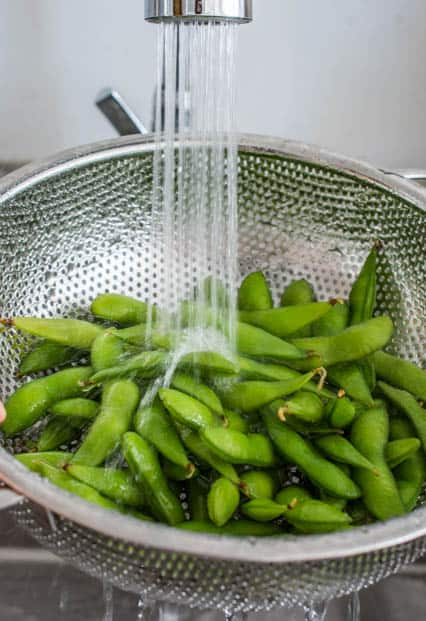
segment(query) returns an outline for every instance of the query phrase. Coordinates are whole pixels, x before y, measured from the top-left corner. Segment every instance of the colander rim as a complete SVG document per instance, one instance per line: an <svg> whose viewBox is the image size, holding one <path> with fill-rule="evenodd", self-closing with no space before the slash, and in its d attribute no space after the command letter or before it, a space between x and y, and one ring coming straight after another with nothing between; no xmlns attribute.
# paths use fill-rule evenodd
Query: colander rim
<svg viewBox="0 0 426 621"><path fill-rule="evenodd" d="M238 562L263 563L281 563L315 561L365 554L376 550L403 544L426 535L426 505L402 517L346 531L323 535L287 536L280 540L276 538L239 538L182 531L160 524L145 522L101 508L54 486L16 461L4 448L0 447L0 477L6 484L31 501L82 526L115 539L119 538L127 543L171 552ZM239 151L286 157L329 168L376 185L426 211L426 191L396 174L379 170L362 162L336 154L319 147L273 137L246 134L239 137ZM153 150L153 135L143 136L129 136L93 143L64 151L37 163L31 163L6 176L0 183L0 204L35 184L55 175L99 161L115 157L131 156Z"/></svg>

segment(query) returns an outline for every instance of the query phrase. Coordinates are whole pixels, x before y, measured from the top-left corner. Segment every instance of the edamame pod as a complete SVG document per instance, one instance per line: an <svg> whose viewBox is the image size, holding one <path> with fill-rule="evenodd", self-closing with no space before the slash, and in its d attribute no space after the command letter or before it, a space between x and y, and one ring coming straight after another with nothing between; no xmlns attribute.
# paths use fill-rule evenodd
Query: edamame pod
<svg viewBox="0 0 426 621"><path fill-rule="evenodd" d="M88 423L87 419L75 417L74 418L52 417L43 430L37 442L37 447L38 451L51 451L63 445L66 445L76 438L78 438L84 428Z"/></svg>
<svg viewBox="0 0 426 621"><path fill-rule="evenodd" d="M369 407L373 406L373 398L366 377L358 363L345 363L332 366L327 368L327 379L338 388L342 388L346 395Z"/></svg>
<svg viewBox="0 0 426 621"><path fill-rule="evenodd" d="M89 399L76 397L59 401L53 404L49 409L50 413L58 417L83 418L89 420L93 420L99 411L99 403Z"/></svg>
<svg viewBox="0 0 426 621"><path fill-rule="evenodd" d="M238 293L238 310L267 310L273 308L272 297L268 284L264 275L260 270L249 274L245 277L240 286Z"/></svg>
<svg viewBox="0 0 426 621"><path fill-rule="evenodd" d="M183 467L176 464L164 458L162 461L162 468L165 475L168 480L172 481L179 482L187 480L197 476L198 472L197 468L193 464L189 464L187 467Z"/></svg>
<svg viewBox="0 0 426 621"><path fill-rule="evenodd" d="M307 360L292 361L292 365L299 369L309 369L321 367L327 367L345 362L351 362L363 358L385 346L391 338L393 331L393 322L388 316L380 316L348 328L338 335L327 337L314 337L302 339L295 339L291 341L293 345L308 352L315 352L316 355L311 355Z"/></svg>
<svg viewBox="0 0 426 621"><path fill-rule="evenodd" d="M93 342L91 349L91 365L95 372L101 371L103 369L116 366L122 361L124 350L124 342L111 331L106 330L98 335Z"/></svg>
<svg viewBox="0 0 426 621"><path fill-rule="evenodd" d="M132 473L135 481L140 485L145 495L147 502L153 513L158 519L171 525L176 525L184 520L184 514L179 500L173 493L168 486L167 481L161 469L156 452L146 441L137 434L133 432L126 432L122 439L122 451Z"/></svg>
<svg viewBox="0 0 426 621"><path fill-rule="evenodd" d="M112 454L119 445L123 435L130 427L133 414L139 402L139 390L136 384L130 380L123 379L114 381L106 385L103 391L100 411L70 463L91 466L96 466L102 464L108 456Z"/></svg>
<svg viewBox="0 0 426 621"><path fill-rule="evenodd" d="M249 421L240 414L236 412L229 410L224 410L224 414L225 426L226 428L235 430L244 433L249 433Z"/></svg>
<svg viewBox="0 0 426 621"><path fill-rule="evenodd" d="M289 399L285 400L278 410L278 417L284 422L289 416L293 416L302 421L308 423L318 423L323 418L324 412L324 407L320 398L315 394L306 392L298 391Z"/></svg>
<svg viewBox="0 0 426 621"><path fill-rule="evenodd" d="M148 305L144 302L128 296L111 293L105 293L97 296L92 303L91 307L91 311L96 317L126 325L131 325L143 323L146 320L148 312ZM152 307L152 316L155 317L155 307Z"/></svg>
<svg viewBox="0 0 426 621"><path fill-rule="evenodd" d="M352 286L349 297L350 315L350 325L359 324L371 318L375 307L376 299L376 271L378 250L380 247L380 242L375 242L372 249L364 263L358 276Z"/></svg>
<svg viewBox="0 0 426 621"><path fill-rule="evenodd" d="M151 378L161 373L169 358L169 354L159 351L145 351L127 359L122 363L113 367L105 368L92 375L89 380L88 384L102 384L117 378L135 375L140 378Z"/></svg>
<svg viewBox="0 0 426 621"><path fill-rule="evenodd" d="M275 502L281 505L292 506L299 502L299 503L312 498L312 494L305 488L301 486L295 485L290 485L285 487L276 494L275 498Z"/></svg>
<svg viewBox="0 0 426 621"><path fill-rule="evenodd" d="M187 394L201 402L213 412L219 416L223 415L223 407L216 393L208 386L199 382L193 376L182 373L175 373L173 377L171 385L174 389Z"/></svg>
<svg viewBox="0 0 426 621"><path fill-rule="evenodd" d="M66 468L66 472L76 479L93 488L103 495L118 503L139 508L145 504L145 500L143 492L140 487L135 483L129 470L120 469L85 466L74 464L68 464Z"/></svg>
<svg viewBox="0 0 426 621"><path fill-rule="evenodd" d="M426 370L420 368L410 362L391 355L382 351L378 351L372 356L378 377L393 386L411 393L419 399L426 401Z"/></svg>
<svg viewBox="0 0 426 621"><path fill-rule="evenodd" d="M157 324L152 327L145 323L130 326L130 327L113 330L114 335L128 345L132 345L149 349L161 349L168 350L172 349L175 336L173 332L164 332Z"/></svg>
<svg viewBox="0 0 426 621"><path fill-rule="evenodd" d="M385 448L388 441L389 431L389 421L387 412L384 406L372 408L361 413L352 426L351 433L351 441L354 447L377 468L378 474L363 468L355 468L352 474L362 490L363 500L370 513L379 519L388 519L395 516L402 515L405 511L397 487L395 480L385 460Z"/></svg>
<svg viewBox="0 0 426 621"><path fill-rule="evenodd" d="M18 317L10 321L8 325L13 325L19 330L44 339L66 346L78 349L89 350L94 340L103 330L101 326L85 321L73 319L49 318Z"/></svg>
<svg viewBox="0 0 426 621"><path fill-rule="evenodd" d="M206 482L201 479L201 477L199 477L190 480L188 484L188 500L190 517L192 521L207 521L209 518L207 506L207 500L208 486Z"/></svg>
<svg viewBox="0 0 426 621"><path fill-rule="evenodd" d="M326 416L331 426L338 429L344 429L350 426L355 418L357 413L355 405L346 396L341 396L330 400L325 408Z"/></svg>
<svg viewBox="0 0 426 621"><path fill-rule="evenodd" d="M221 393L222 400L226 407L244 412L251 412L277 399L291 394L299 390L314 377L315 372L311 372L293 379L278 381L246 381L232 384L224 388Z"/></svg>
<svg viewBox="0 0 426 621"><path fill-rule="evenodd" d="M223 477L216 480L212 485L207 496L207 502L208 514L212 522L217 526L222 526L227 523L235 512L239 504L240 495L237 487L227 479Z"/></svg>
<svg viewBox="0 0 426 621"><path fill-rule="evenodd" d="M269 412L265 408L262 412L267 431L278 451L286 460L297 465L313 483L331 495L349 499L360 498L361 492L357 485L337 466L326 459L313 447L311 443L287 425L283 425L273 412Z"/></svg>
<svg viewBox="0 0 426 621"><path fill-rule="evenodd" d="M249 470L241 474L241 479L245 484L245 494L251 498L273 498L277 491L279 484L279 479L275 472L271 471L257 470Z"/></svg>
<svg viewBox="0 0 426 621"><path fill-rule="evenodd" d="M424 483L426 474L424 454L422 448L394 469L393 473L396 480L398 489L401 499L406 511L411 511L416 505ZM390 421L390 438L394 441L406 438L412 437L414 430L412 424L406 418L398 417L392 417Z"/></svg>
<svg viewBox="0 0 426 621"><path fill-rule="evenodd" d="M24 465L31 470L37 472L40 462L46 463L57 468L61 468L71 460L72 453L57 451L53 451L49 452L35 452L16 454L15 458Z"/></svg>
<svg viewBox="0 0 426 621"><path fill-rule="evenodd" d="M190 520L177 525L177 528L184 530L220 535L239 536L246 537L250 536L254 537L259 536L274 536L283 532L283 529L274 524L263 524L248 520L233 520L221 527L219 527L207 521L194 521Z"/></svg>
<svg viewBox="0 0 426 621"><path fill-rule="evenodd" d="M170 413L171 417L180 423L194 430L200 430L212 426L218 426L223 424L219 417L201 402L194 398L177 390L171 389L160 389L158 395L167 411Z"/></svg>
<svg viewBox="0 0 426 621"><path fill-rule="evenodd" d="M179 368L186 368L188 367L197 369L200 372L209 374L230 375L234 375L238 373L238 365L234 362L215 352L207 351L205 352L195 352L187 354L180 359L178 364Z"/></svg>
<svg viewBox="0 0 426 621"><path fill-rule="evenodd" d="M237 322L237 349L242 355L280 360L301 360L307 358L308 354L301 349L257 327L241 322Z"/></svg>
<svg viewBox="0 0 426 621"><path fill-rule="evenodd" d="M257 311L239 311L239 321L248 324L253 325L269 333L278 337L283 338L290 336L301 329L309 325L330 311L330 303L326 302L313 302L313 303L275 308L269 310Z"/></svg>
<svg viewBox="0 0 426 621"><path fill-rule="evenodd" d="M391 470L395 468L418 451L421 446L421 443L419 439L414 437L407 437L388 442L385 449L385 458Z"/></svg>
<svg viewBox="0 0 426 621"><path fill-rule="evenodd" d="M380 390L386 398L410 419L416 431L416 434L420 440L424 451L426 452L426 410L418 403L413 395L406 391L395 388L381 381L377 383Z"/></svg>
<svg viewBox="0 0 426 621"><path fill-rule="evenodd" d="M29 427L42 417L51 406L57 401L81 395L81 383L88 379L92 373L92 367L75 367L60 371L51 375L30 382L21 386L5 403L7 414L6 420L2 424L2 429L6 435L13 435Z"/></svg>
<svg viewBox="0 0 426 621"><path fill-rule="evenodd" d="M82 354L76 349L56 343L47 341L38 345L22 359L19 369L19 375L23 376L32 374L51 369L77 360Z"/></svg>
<svg viewBox="0 0 426 621"><path fill-rule="evenodd" d="M280 299L280 306L291 306L309 303L315 301L315 294L312 285L304 279L300 279L298 280L294 280L285 287Z"/></svg>
<svg viewBox="0 0 426 621"><path fill-rule="evenodd" d="M364 468L373 472L377 473L376 467L367 459L346 439L340 436L334 435L329 435L327 436L323 436L315 440L315 445L329 457L336 461L360 468Z"/></svg>
<svg viewBox="0 0 426 621"><path fill-rule="evenodd" d="M234 464L247 464L263 468L274 467L277 463L277 459L271 442L268 438L261 434L244 434L234 430L217 427L208 427L201 431L200 436L206 444L208 448L225 461Z"/></svg>
<svg viewBox="0 0 426 621"><path fill-rule="evenodd" d="M174 426L159 400L155 400L153 405L139 408L134 417L134 427L138 434L148 441L165 457L173 463L183 468L186 473L186 478L192 476L194 468L190 461Z"/></svg>
<svg viewBox="0 0 426 621"><path fill-rule="evenodd" d="M336 300L328 312L312 324L311 328L313 336L334 336L341 333L348 326L349 320L349 306L344 300Z"/></svg>

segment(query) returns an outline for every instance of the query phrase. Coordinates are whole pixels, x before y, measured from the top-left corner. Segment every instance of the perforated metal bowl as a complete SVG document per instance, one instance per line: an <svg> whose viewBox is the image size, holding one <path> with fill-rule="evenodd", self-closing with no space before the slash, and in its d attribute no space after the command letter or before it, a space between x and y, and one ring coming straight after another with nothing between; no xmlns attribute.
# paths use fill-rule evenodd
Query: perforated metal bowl
<svg viewBox="0 0 426 621"><path fill-rule="evenodd" d="M25 436L11 442L2 440L0 471L5 482L28 498L16 510L18 521L42 543L75 564L122 587L154 598L196 606L238 610L262 610L331 598L369 585L419 557L426 549L426 508L421 507L403 518L330 535L258 539L240 539L183 532L158 524L142 523L89 504L50 485L21 466L9 453L25 449ZM425 360L426 283L425 279L426 193L409 182L312 147L256 136L242 137L239 153L240 262L242 275L252 269L264 269L277 296L290 279L303 276L312 281L320 297L345 295L373 239L380 238L385 245L379 268L379 310L389 312L397 327L391 348L419 364ZM1 315L82 316L95 294L108 290L144 297L145 270L152 270L149 233L153 143L146 137L119 139L70 151L40 165L25 167L0 183L0 311ZM0 394L4 398L16 388L15 374L20 353L29 343L12 331L0 336ZM57 516L49 521L45 508Z"/></svg>

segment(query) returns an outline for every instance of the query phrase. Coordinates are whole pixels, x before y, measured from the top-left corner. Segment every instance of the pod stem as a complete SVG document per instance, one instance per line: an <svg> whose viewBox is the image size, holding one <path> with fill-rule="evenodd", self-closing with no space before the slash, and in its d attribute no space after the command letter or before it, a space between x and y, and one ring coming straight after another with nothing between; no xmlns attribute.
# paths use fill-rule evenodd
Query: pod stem
<svg viewBox="0 0 426 621"><path fill-rule="evenodd" d="M185 467L187 474L186 479L191 479L196 471L196 467L193 463L189 462Z"/></svg>
<svg viewBox="0 0 426 621"><path fill-rule="evenodd" d="M346 394L346 391L342 388L340 388L337 393L337 398L339 399L343 398Z"/></svg>
<svg viewBox="0 0 426 621"><path fill-rule="evenodd" d="M14 320L9 318L0 318L0 324L6 327L10 327L14 326Z"/></svg>
<svg viewBox="0 0 426 621"><path fill-rule="evenodd" d="M327 376L327 371L324 367L320 367L316 369L314 369L313 374L315 375L319 375L319 381L317 386L318 390L322 390L324 387Z"/></svg>
<svg viewBox="0 0 426 621"><path fill-rule="evenodd" d="M289 414L288 409L289 409L287 405L283 406L281 406L277 411L277 416L281 422L286 422L286 416Z"/></svg>

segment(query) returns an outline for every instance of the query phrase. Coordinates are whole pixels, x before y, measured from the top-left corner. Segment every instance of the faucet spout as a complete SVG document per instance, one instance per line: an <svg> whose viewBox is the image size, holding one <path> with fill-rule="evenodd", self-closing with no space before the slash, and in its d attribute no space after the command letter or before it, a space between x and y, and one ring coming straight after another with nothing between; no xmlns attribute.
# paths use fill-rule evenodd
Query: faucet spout
<svg viewBox="0 0 426 621"><path fill-rule="evenodd" d="M145 0L145 19L149 21L154 22L182 20L191 22L196 21L231 21L237 23L249 23L252 19L252 0Z"/></svg>

